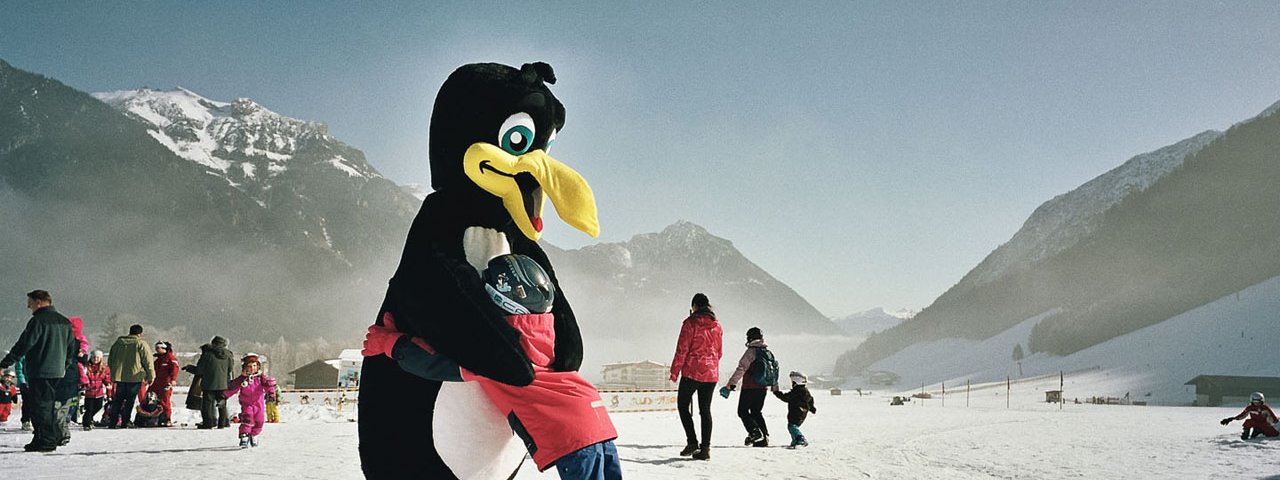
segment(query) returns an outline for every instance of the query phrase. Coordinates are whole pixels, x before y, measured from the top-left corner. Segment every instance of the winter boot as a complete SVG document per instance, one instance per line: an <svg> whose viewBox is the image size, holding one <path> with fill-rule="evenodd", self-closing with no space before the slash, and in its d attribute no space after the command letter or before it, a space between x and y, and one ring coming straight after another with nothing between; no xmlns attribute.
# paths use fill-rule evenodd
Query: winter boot
<svg viewBox="0 0 1280 480"><path fill-rule="evenodd" d="M749 434L744 441L744 445L751 445L766 437L759 429L753 429Z"/></svg>
<svg viewBox="0 0 1280 480"><path fill-rule="evenodd" d="M709 460L710 456L710 450L709 446L701 446L696 452L692 454L692 458L696 460Z"/></svg>
<svg viewBox="0 0 1280 480"><path fill-rule="evenodd" d="M259 441L256 436L250 436L249 438L250 446L252 447L256 447L260 445Z"/></svg>
<svg viewBox="0 0 1280 480"><path fill-rule="evenodd" d="M768 440L769 436L765 435L758 441L752 443L752 447L768 447L769 445Z"/></svg>
<svg viewBox="0 0 1280 480"><path fill-rule="evenodd" d="M250 437L244 433L239 436L239 448L248 448L250 445Z"/></svg>
<svg viewBox="0 0 1280 480"><path fill-rule="evenodd" d="M696 453L699 449L698 443L688 443L680 453L680 456L690 456Z"/></svg>

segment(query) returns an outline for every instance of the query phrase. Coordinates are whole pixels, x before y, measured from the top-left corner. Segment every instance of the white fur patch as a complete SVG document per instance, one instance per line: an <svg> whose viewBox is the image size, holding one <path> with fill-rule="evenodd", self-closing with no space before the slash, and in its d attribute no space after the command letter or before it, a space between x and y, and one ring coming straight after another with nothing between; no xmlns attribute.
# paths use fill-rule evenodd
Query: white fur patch
<svg viewBox="0 0 1280 480"><path fill-rule="evenodd" d="M444 382L435 403L433 423L434 443L437 451L444 462L462 480L506 479L518 468L526 453L523 443L513 434L505 416L494 407L478 384L473 382Z"/></svg>
<svg viewBox="0 0 1280 480"><path fill-rule="evenodd" d="M510 246L504 233L496 230L483 227L473 226L466 229L463 236L463 246L467 261L475 268L478 273L482 273L487 269L487 265L490 260L498 256L511 253Z"/></svg>

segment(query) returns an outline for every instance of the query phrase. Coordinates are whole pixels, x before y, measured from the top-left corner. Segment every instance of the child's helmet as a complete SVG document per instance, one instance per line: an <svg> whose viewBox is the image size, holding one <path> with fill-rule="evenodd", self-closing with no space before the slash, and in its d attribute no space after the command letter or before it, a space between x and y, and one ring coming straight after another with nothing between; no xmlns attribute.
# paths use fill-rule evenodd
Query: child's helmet
<svg viewBox="0 0 1280 480"><path fill-rule="evenodd" d="M246 366L251 363L258 364L261 368L261 363L257 354L249 353L242 358L242 366Z"/></svg>
<svg viewBox="0 0 1280 480"><path fill-rule="evenodd" d="M1265 398L1262 392L1252 392L1250 399L1251 402L1256 402L1261 403L1265 401Z"/></svg>
<svg viewBox="0 0 1280 480"><path fill-rule="evenodd" d="M512 314L545 313L550 311L555 297L555 287L546 271L535 261L528 256L517 254L506 254L491 259L483 275L486 285L486 290L494 302L505 311Z"/></svg>
<svg viewBox="0 0 1280 480"><path fill-rule="evenodd" d="M154 403L158 401L158 395L154 392L147 392L145 398L145 402L148 403Z"/></svg>

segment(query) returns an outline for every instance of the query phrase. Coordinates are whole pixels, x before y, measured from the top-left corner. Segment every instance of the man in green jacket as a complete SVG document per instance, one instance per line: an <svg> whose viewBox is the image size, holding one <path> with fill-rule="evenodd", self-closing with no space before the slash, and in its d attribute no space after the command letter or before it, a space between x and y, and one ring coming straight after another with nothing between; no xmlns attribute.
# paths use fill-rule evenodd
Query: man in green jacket
<svg viewBox="0 0 1280 480"><path fill-rule="evenodd" d="M117 428L118 423L124 427L133 428L131 420L135 401L141 389L142 382L150 383L154 380L155 374L151 359L152 353L150 346L142 340L143 326L135 324L130 327L129 335L119 337L111 347L108 360L108 364L115 387L115 391L112 401L114 412L108 420L108 428Z"/></svg>
<svg viewBox="0 0 1280 480"><path fill-rule="evenodd" d="M62 439L56 414L57 406L55 388L65 375L78 355L79 343L75 340L69 320L54 309L49 292L42 290L35 290L27 294L27 306L32 312L32 316L23 332L5 357L0 362L0 370L8 367L20 359L25 360L24 371L28 386L25 401L31 406L30 415L34 431L33 441L23 447L27 451L50 452L55 450Z"/></svg>

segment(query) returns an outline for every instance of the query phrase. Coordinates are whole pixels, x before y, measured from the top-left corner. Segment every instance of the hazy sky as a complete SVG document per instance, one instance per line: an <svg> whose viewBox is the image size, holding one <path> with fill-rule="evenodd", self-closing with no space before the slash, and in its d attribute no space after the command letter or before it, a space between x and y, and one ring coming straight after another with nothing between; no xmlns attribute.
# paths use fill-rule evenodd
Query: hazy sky
<svg viewBox="0 0 1280 480"><path fill-rule="evenodd" d="M548 222L546 239L562 248L625 240L684 219L703 225L833 317L875 307L919 309L926 306L1014 233L1038 205L1140 154L1210 129L1224 129L1280 100L1280 2L1038 2L496 2L359 3L355 2L13 2L0 2L0 59L87 91L183 86L216 101L247 96L284 115L328 123L334 136L364 151L375 167L396 182L430 184L426 137L433 97L447 74L464 63L547 61L560 79L552 88L569 112L553 154L582 173L597 192L602 236L593 240L557 220Z"/></svg>

